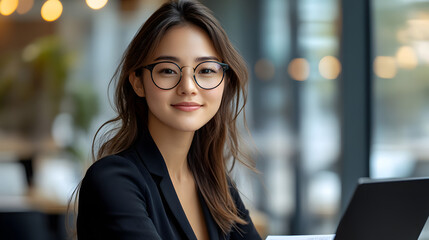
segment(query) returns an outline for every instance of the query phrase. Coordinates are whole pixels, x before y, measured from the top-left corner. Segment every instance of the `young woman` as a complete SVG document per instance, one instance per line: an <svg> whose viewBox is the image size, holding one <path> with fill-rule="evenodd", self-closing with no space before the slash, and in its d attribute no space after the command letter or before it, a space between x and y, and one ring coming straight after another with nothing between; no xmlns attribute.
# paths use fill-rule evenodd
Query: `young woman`
<svg viewBox="0 0 429 240"><path fill-rule="evenodd" d="M115 98L118 116L103 125L115 123L117 128L105 134L105 139L98 151L97 160L88 170L81 184L78 209L77 232L79 240L92 239L163 239L167 240L182 239L260 239L233 183L228 176L228 161L240 158L237 138L236 119L241 110L240 97L245 101L245 88L247 80L247 72L243 60L232 46L220 25L207 8L193 1L174 1L165 4L152 15L141 28L129 46L117 71L118 79Z"/></svg>

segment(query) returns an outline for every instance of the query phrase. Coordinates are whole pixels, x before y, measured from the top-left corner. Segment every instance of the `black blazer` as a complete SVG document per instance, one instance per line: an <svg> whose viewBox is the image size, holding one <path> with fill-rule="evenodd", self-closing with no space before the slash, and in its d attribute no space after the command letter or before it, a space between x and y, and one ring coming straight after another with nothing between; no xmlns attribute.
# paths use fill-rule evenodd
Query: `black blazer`
<svg viewBox="0 0 429 240"><path fill-rule="evenodd" d="M95 162L88 170L82 182L79 197L79 202L77 222L77 234L79 240L111 239L132 240L144 240L161 239L166 240L197 239L182 208L175 191L162 156L151 136L141 138L129 149L119 154L106 157ZM200 193L200 199L209 235L211 240L224 239L261 239L256 231L247 211L241 200L237 191L234 187L230 187L230 191L241 216L247 221L248 225L238 225L239 230L233 229L229 234L224 235L212 217L205 202Z"/></svg>

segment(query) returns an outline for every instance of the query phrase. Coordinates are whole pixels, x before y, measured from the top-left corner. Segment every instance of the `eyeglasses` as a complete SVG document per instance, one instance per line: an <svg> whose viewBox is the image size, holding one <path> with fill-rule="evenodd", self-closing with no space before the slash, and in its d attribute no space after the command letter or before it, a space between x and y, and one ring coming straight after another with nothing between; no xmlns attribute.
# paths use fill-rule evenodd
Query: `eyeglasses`
<svg viewBox="0 0 429 240"><path fill-rule="evenodd" d="M176 63L168 61L163 61L143 66L143 68L150 70L153 83L159 88L165 90L169 90L175 88L179 83L182 77L182 69L185 67L180 67ZM206 61L199 63L194 69L193 79L200 88L208 90L213 89L219 86L224 79L225 71L229 69L229 67L227 64L214 61Z"/></svg>

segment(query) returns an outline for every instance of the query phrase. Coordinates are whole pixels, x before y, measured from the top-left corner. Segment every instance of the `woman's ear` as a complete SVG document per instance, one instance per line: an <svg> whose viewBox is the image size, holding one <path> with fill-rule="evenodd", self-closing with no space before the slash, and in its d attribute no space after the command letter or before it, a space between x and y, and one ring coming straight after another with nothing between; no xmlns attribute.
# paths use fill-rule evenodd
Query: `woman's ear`
<svg viewBox="0 0 429 240"><path fill-rule="evenodd" d="M129 75L129 81L133 88L136 94L140 97L145 97L145 95L143 83L142 74L141 77L137 77L135 71L130 74Z"/></svg>

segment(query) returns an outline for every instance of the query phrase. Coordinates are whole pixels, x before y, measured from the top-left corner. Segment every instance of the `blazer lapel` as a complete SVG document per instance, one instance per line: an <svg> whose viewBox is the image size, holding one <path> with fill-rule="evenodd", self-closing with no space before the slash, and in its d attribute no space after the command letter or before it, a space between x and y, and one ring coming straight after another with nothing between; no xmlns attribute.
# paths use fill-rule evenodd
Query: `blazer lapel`
<svg viewBox="0 0 429 240"><path fill-rule="evenodd" d="M167 203L169 208L173 214L181 228L186 235L188 239L196 240L197 239L187 218L181 205L172 183L164 160L158 148L149 133L147 131L147 134L143 134L141 138L137 140L135 148L141 159L143 163L151 174L160 177L159 186L164 197Z"/></svg>
<svg viewBox="0 0 429 240"><path fill-rule="evenodd" d="M174 187L170 179L171 178L163 178L163 179L160 183L160 187L165 199L171 210L178 222L180 226L184 231L188 239L197 239L187 218L181 205L176 193L175 192Z"/></svg>
<svg viewBox="0 0 429 240"><path fill-rule="evenodd" d="M204 199L200 191L198 191L198 192L200 203L202 207L205 220L207 228L209 235L209 239L215 240L218 239L224 239L219 237L222 235L218 226L214 220Z"/></svg>

